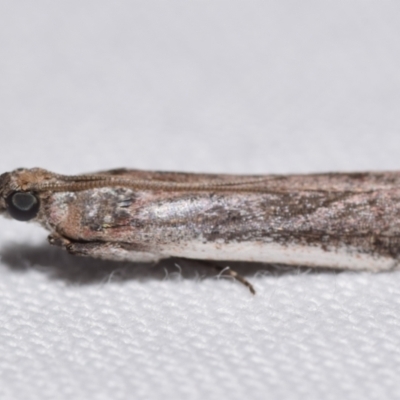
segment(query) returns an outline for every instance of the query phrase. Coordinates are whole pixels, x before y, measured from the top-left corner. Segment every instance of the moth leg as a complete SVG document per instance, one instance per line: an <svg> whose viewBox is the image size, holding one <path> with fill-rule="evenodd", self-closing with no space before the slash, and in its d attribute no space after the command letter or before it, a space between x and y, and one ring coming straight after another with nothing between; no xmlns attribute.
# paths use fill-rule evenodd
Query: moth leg
<svg viewBox="0 0 400 400"><path fill-rule="evenodd" d="M89 243L77 242L72 241L56 233L54 233L48 236L48 242L52 245L58 246L63 248L72 254L77 255L89 255L91 247Z"/></svg>
<svg viewBox="0 0 400 400"><path fill-rule="evenodd" d="M71 241L60 235L56 233L55 233L48 235L48 242L52 245L53 245L66 248L66 247Z"/></svg>
<svg viewBox="0 0 400 400"><path fill-rule="evenodd" d="M66 249L70 254L80 256L91 256L97 258L99 258L98 254L97 254L99 250L104 249L105 251L105 247L104 244L93 243L77 242L70 242L66 247Z"/></svg>
<svg viewBox="0 0 400 400"><path fill-rule="evenodd" d="M207 267L212 268L218 271L219 273L228 275L248 288L253 295L257 294L252 284L246 279L228 266L224 267L217 265L212 262L202 260L198 260L196 259L195 261ZM186 261L190 259L185 259Z"/></svg>
<svg viewBox="0 0 400 400"><path fill-rule="evenodd" d="M71 254L81 256L86 256L101 259L119 261L142 262L157 262L160 258L158 255L143 251L136 250L132 245L124 243L103 242L99 241L87 242L74 241L63 237L57 234L53 234L48 237L49 244L61 246Z"/></svg>
<svg viewBox="0 0 400 400"><path fill-rule="evenodd" d="M56 233L54 233L48 236L48 242L52 245L58 246L63 248L71 254L76 255L81 255L85 256L90 254L93 249L92 243L79 242L75 242L68 239Z"/></svg>
<svg viewBox="0 0 400 400"><path fill-rule="evenodd" d="M227 267L215 266L216 269L221 273L225 273L230 276L237 281L241 283L247 287L253 295L257 294L252 284L242 276L228 266Z"/></svg>
<svg viewBox="0 0 400 400"><path fill-rule="evenodd" d="M225 273L232 277L234 279L246 286L254 296L256 294L256 292L253 285L247 280L242 276L232 269L229 266L225 267L216 266L217 270L220 270L221 273Z"/></svg>

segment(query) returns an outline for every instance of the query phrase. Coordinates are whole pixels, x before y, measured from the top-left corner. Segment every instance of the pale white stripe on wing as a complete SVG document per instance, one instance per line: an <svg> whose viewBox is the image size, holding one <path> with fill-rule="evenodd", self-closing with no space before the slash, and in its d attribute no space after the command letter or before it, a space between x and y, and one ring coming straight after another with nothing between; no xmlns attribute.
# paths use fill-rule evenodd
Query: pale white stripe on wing
<svg viewBox="0 0 400 400"><path fill-rule="evenodd" d="M317 246L287 245L281 245L276 243L246 242L234 242L230 243L216 242L204 242L199 240L180 243L179 245L164 245L161 250L162 257L172 256L198 259L219 260L242 261L272 263L318 267L324 267L354 270L358 270L381 271L393 269L397 266L398 261L390 257L377 255L371 255L358 252L354 248L348 247L334 248L326 250Z"/></svg>

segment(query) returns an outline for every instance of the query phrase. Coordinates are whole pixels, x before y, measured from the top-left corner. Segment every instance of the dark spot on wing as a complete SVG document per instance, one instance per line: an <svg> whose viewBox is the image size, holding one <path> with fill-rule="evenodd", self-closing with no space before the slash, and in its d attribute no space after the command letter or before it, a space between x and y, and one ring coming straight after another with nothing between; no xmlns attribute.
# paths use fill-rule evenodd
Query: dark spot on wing
<svg viewBox="0 0 400 400"><path fill-rule="evenodd" d="M126 208L131 206L134 202L135 201L134 198L131 197L129 198L118 201L118 206L122 208Z"/></svg>

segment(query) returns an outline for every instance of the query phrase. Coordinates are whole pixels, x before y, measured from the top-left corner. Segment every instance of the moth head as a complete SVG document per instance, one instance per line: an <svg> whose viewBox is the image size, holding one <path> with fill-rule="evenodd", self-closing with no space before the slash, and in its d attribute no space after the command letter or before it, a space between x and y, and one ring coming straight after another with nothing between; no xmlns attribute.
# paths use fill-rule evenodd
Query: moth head
<svg viewBox="0 0 400 400"><path fill-rule="evenodd" d="M36 218L40 210L41 202L39 194L34 191L34 185L43 174L46 171L37 169L25 169L22 168L0 175L0 213L7 217L20 221L28 221Z"/></svg>

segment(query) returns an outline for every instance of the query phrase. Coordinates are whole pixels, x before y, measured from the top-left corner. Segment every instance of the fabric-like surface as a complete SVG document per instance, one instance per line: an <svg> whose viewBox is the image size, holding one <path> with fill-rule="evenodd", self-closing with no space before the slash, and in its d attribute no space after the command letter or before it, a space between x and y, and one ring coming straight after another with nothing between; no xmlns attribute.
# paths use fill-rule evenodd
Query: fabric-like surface
<svg viewBox="0 0 400 400"><path fill-rule="evenodd" d="M78 173L118 167L212 172L261 173L399 169L400 161L399 3L289 1L279 2L128 2L87 1L51 2L40 0L33 3L18 1L0 5L0 68L1 172L17 168L38 166L62 173ZM398 373L400 366L400 273L343 273L240 264L236 266L255 286L258 294L252 297L244 287L188 261L177 265L169 261L153 266L108 262L74 257L46 244L46 232L33 224L0 219L0 399L266 399L389 399L400 397Z"/></svg>

